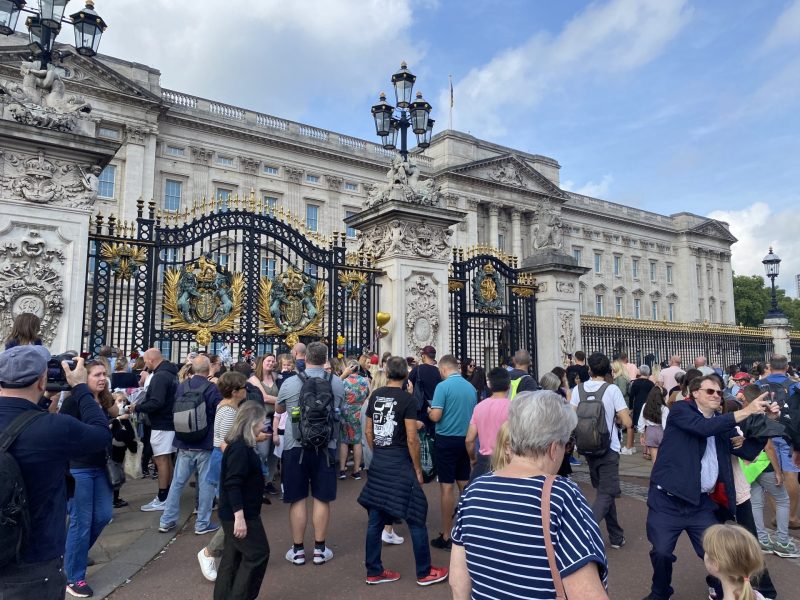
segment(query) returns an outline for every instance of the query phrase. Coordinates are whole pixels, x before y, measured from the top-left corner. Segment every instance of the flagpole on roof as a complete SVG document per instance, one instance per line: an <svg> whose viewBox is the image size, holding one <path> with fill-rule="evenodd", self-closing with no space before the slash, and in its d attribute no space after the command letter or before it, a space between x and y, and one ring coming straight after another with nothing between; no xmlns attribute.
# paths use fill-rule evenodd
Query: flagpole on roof
<svg viewBox="0 0 800 600"><path fill-rule="evenodd" d="M450 99L449 118L449 122L448 129L453 130L453 113L454 97L454 93L452 79L452 75L449 75L450 91Z"/></svg>

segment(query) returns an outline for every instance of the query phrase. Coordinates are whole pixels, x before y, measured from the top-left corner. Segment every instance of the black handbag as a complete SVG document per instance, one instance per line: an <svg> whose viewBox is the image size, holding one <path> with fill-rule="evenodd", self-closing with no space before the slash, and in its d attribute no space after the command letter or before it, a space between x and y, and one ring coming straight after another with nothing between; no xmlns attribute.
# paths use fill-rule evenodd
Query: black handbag
<svg viewBox="0 0 800 600"><path fill-rule="evenodd" d="M106 474L112 489L118 490L126 481L126 476L122 464L115 462L110 456L106 456Z"/></svg>

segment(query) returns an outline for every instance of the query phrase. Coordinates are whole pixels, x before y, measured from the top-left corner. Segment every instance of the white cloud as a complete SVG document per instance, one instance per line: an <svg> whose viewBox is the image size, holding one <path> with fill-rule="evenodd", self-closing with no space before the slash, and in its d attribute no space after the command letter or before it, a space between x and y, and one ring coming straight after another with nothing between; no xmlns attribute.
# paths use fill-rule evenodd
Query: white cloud
<svg viewBox="0 0 800 600"><path fill-rule="evenodd" d="M508 49L496 56L484 66L474 69L455 86L455 127L487 139L501 135L514 126L514 120L526 118L531 107L536 105L546 92L563 84L571 78L593 74L611 74L633 70L655 59L689 21L692 13L685 0L613 0L603 4L592 4L570 21L557 36L538 33L519 47ZM449 104L449 90L441 94L439 105Z"/></svg>
<svg viewBox="0 0 800 600"><path fill-rule="evenodd" d="M566 190L579 194L603 199L606 198L611 186L614 182L614 178L612 174L605 174L599 182L589 181L582 186L576 187L574 181L563 181L561 187Z"/></svg>
<svg viewBox="0 0 800 600"><path fill-rule="evenodd" d="M164 87L223 101L290 118L316 107L341 101L346 105L354 99L363 103L365 93L376 100L381 86L387 85L389 75L406 59L413 68L424 52L424 47L410 37L413 21L412 0L395 0L390 7L379 0L308 0L301 2L287 2L279 0L230 0L224 3L201 0L178 2L174 0L113 0L97 8L110 25L101 44L102 53L149 65L160 70Z"/></svg>
<svg viewBox="0 0 800 600"><path fill-rule="evenodd" d="M782 209L775 212L766 202L757 202L743 209L730 211L719 210L710 213L707 217L729 222L731 233L740 240L732 246L732 266L737 275L764 275L764 268L761 261L771 247L782 260L777 285L785 289L790 296L797 297L794 275L800 274L800 236L798 236L798 222L796 206L800 205L799 200L793 209Z"/></svg>
<svg viewBox="0 0 800 600"><path fill-rule="evenodd" d="M772 28L766 37L762 49L764 51L770 51L782 46L800 43L800 0L793 0L779 16L776 20Z"/></svg>

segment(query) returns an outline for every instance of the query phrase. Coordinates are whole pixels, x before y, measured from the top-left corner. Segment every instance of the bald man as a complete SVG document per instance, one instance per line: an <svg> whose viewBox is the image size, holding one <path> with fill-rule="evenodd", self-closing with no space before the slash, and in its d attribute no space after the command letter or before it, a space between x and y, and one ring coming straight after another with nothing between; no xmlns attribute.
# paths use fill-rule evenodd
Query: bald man
<svg viewBox="0 0 800 600"><path fill-rule="evenodd" d="M158 494L150 503L142 505L141 510L146 512L163 510L166 502L173 473L172 459L174 436L173 409L177 384L177 366L165 361L159 349L150 348L143 355L146 369L151 375L144 398L135 404L135 411L147 416L151 429L150 442L153 452L153 460L158 470Z"/></svg>
<svg viewBox="0 0 800 600"><path fill-rule="evenodd" d="M216 531L220 526L211 522L211 514L215 490L215 486L207 482L213 446L214 421L218 404L223 399L216 385L209 381L211 366L209 358L204 355L199 355L192 360L193 377L178 385L174 413L175 437L174 444L177 449L177 459L175 465L175 473L160 521L159 532L167 533L176 527L180 509L180 498L184 488L193 474L197 475L196 479L199 495L195 528L195 534L200 535ZM204 402L205 416L205 426L193 407L200 406L194 402Z"/></svg>
<svg viewBox="0 0 800 600"><path fill-rule="evenodd" d="M305 371L306 359L306 351L307 349L305 344L298 342L293 346L291 350L291 354L295 360L296 370L299 374Z"/></svg>

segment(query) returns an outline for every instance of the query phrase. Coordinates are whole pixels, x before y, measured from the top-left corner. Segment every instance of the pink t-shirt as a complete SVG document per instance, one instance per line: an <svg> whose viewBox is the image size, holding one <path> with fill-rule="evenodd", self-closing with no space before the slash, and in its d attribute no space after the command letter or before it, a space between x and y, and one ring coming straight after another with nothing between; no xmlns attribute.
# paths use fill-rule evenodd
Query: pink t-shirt
<svg viewBox="0 0 800 600"><path fill-rule="evenodd" d="M668 391L677 385L675 378L675 375L684 370L679 366L671 366L661 370L658 383L661 384L664 389Z"/></svg>
<svg viewBox="0 0 800 600"><path fill-rule="evenodd" d="M473 412L470 424L477 428L480 445L479 451L481 455L491 455L495 446L497 435L503 423L507 421L510 402L508 398L494 398L490 397L477 404Z"/></svg>
<svg viewBox="0 0 800 600"><path fill-rule="evenodd" d="M634 364L629 362L624 364L625 369L627 374L630 381L634 381L638 376L639 372L638 367Z"/></svg>

